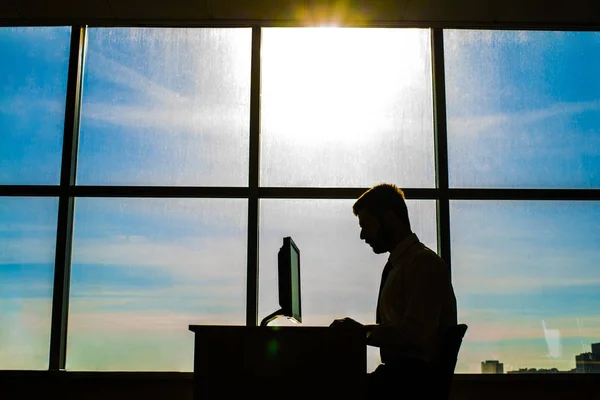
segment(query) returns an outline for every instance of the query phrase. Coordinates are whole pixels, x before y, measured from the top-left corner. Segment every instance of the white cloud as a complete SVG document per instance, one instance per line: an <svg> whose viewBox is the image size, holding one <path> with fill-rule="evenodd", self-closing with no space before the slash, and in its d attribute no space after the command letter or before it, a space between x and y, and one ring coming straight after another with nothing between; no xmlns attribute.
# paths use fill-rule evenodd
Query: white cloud
<svg viewBox="0 0 600 400"><path fill-rule="evenodd" d="M533 291L562 287L592 286L596 285L600 285L600 278L591 279L587 278L543 276L543 274L533 277L525 277L521 276L517 278L509 276L500 279L497 275L492 276L488 275L470 276L465 273L464 275L456 271L453 275L454 287L456 292L462 295L477 294L491 294L516 295Z"/></svg>
<svg viewBox="0 0 600 400"><path fill-rule="evenodd" d="M449 51L457 51L461 47L467 45L489 46L494 43L511 44L515 45L528 43L534 41L539 37L539 33L532 31L509 31L487 30L476 30L459 29L455 30L445 30L444 35L446 45Z"/></svg>
<svg viewBox="0 0 600 400"><path fill-rule="evenodd" d="M88 65L88 69L95 79L100 79L106 83L118 85L126 91L125 100L118 103L113 99L97 100L104 97L101 92L89 94L84 98L83 111L84 118L106 122L131 128L135 127L152 128L187 134L210 133L216 136L224 127L236 131L247 130L249 115L249 92L247 98L239 97L239 93L222 93L218 96L211 95L201 88L191 91L190 87L197 87L197 78L192 80L193 75L200 75L208 73L202 70L202 63L195 64L193 59L184 63L194 70L189 72L191 76L187 86L177 91L157 82L158 77L163 74L160 69L152 77L144 75L133 69L105 56L98 52L90 51ZM165 47L164 57L169 58L172 51ZM178 74L183 71L173 70L164 73ZM247 81L242 87L248 86ZM211 84L218 85L219 81Z"/></svg>
<svg viewBox="0 0 600 400"><path fill-rule="evenodd" d="M103 96L95 94L84 97L83 116L84 120L95 120L129 128L138 128L153 129L181 134L191 134L218 135L219 130L225 129L237 131L247 128L249 115L249 103L218 103L216 99L206 98L200 93L189 95L168 88L155 82L155 80L115 61L93 52L93 62L89 62L91 72L94 77L123 87L126 91L128 101L118 103L111 99L97 101Z"/></svg>
<svg viewBox="0 0 600 400"><path fill-rule="evenodd" d="M94 50L90 51L87 64L89 78L99 80L109 88L101 91L91 84L84 93L82 111L82 125L83 139L80 146L80 178L91 184L109 184L226 185L245 182L243 177L247 172L249 125L249 67L245 70L241 38L236 32L220 32L206 42L197 31L173 31L133 30L121 31L94 31ZM86 134L89 126L96 126L106 137L106 148L88 147L93 139ZM200 46L206 53L189 53L190 48L173 48L191 40L194 48ZM140 66L138 71L117 61L122 57L133 58ZM129 40L132 55L118 54L118 47ZM136 45L140 40L153 44L146 49L147 53L139 53ZM117 159L118 171L98 170L97 165L114 165ZM126 160L117 152L124 148L136 156ZM222 49L230 45L226 58ZM219 51L209 47L219 43ZM124 133L122 138L116 136L115 132ZM116 38L120 41L118 45L112 42ZM170 43L164 39L171 38L174 42ZM110 87L118 89L111 93ZM242 61L239 66L234 60Z"/></svg>
<svg viewBox="0 0 600 400"><path fill-rule="evenodd" d="M55 232L57 228L55 225L36 224L18 223L4 223L0 222L0 232L18 233L17 232L26 234L33 232L37 233L40 232Z"/></svg>
<svg viewBox="0 0 600 400"><path fill-rule="evenodd" d="M463 295L474 294L495 294L516 295L520 293L531 293L532 291L547 290L552 288L600 285L600 273L595 273L593 269L579 261L574 260L572 254L546 255L537 255L532 258L531 254L519 255L517 249L514 254L506 255L500 254L493 250L476 254L472 254L467 257L456 257L453 263L453 281L456 292ZM594 260L600 255L595 252L590 251L590 258L580 254L581 260Z"/></svg>
<svg viewBox="0 0 600 400"><path fill-rule="evenodd" d="M521 314L508 315L501 310L483 309L461 312L461 320L470 326L461 349L457 371L479 373L481 360L497 359L505 364L505 371L526 367L547 368L557 368L561 370L569 370L575 366L575 354L590 351L590 343L597 341L600 336L600 318L594 315L590 316L554 317L541 319ZM548 342L544 333L544 326L552 330L554 337Z"/></svg>
<svg viewBox="0 0 600 400"><path fill-rule="evenodd" d="M132 241L123 239L117 236L100 239L79 239L73 249L73 262L79 264L112 265L125 265L135 268L158 267L163 268L167 272L180 279L204 278L208 275L222 278L238 276L246 271L246 243L245 238L201 237L192 237L178 238L174 242L160 241L139 237Z"/></svg>
<svg viewBox="0 0 600 400"><path fill-rule="evenodd" d="M228 139L222 132L237 132L238 139L242 139L239 133L248 134L249 106L245 104L235 105L200 104L193 101L181 101L179 105L167 104L153 104L149 106L90 102L85 104L83 116L86 120L95 120L128 128L140 128L162 132L168 132L172 135L196 135L199 139L204 136L212 136L221 139Z"/></svg>
<svg viewBox="0 0 600 400"><path fill-rule="evenodd" d="M538 122L554 117L566 116L578 114L590 111L600 111L600 101L588 101L586 102L564 102L556 103L544 108L510 113L499 113L495 114L452 117L449 120L449 129L454 133L453 137L462 138L472 138L476 136L484 134L500 136L506 134L505 129L493 130L500 125L506 125L523 129L529 125Z"/></svg>
<svg viewBox="0 0 600 400"><path fill-rule="evenodd" d="M16 238L4 238L0 243L0 264L4 264L17 263L21 264L30 263L53 263L55 258L55 242L54 238L50 239L18 237Z"/></svg>
<svg viewBox="0 0 600 400"><path fill-rule="evenodd" d="M245 325L245 313L232 314L224 313L206 313L158 312L154 310L143 310L136 312L129 311L108 313L104 312L83 313L79 312L70 314L69 321L70 335L84 335L91 332L108 332L125 336L138 335L147 332L187 332L189 325Z"/></svg>
<svg viewBox="0 0 600 400"><path fill-rule="evenodd" d="M218 236L221 231L246 233L247 217L247 199L242 199L146 198L79 198L76 203L75 236L79 240L78 224L85 225L81 228L93 228L87 231L94 232L94 236L100 236L106 231L114 232L120 229L134 230L138 233L129 233L129 236L140 238L145 237L147 231L136 226L129 226L121 221L130 218L140 218L151 224L156 233L160 233L166 229L176 227L181 236L198 231L201 226L205 232L209 232L214 236ZM99 215L103 217L100 222L94 217Z"/></svg>
<svg viewBox="0 0 600 400"><path fill-rule="evenodd" d="M93 282L81 283L83 282L72 283L71 293L72 297L72 305L82 312L104 312L118 308L125 310L130 306L144 310L152 310L156 308L174 308L184 310L194 306L199 310L205 307L224 309L239 308L245 308L245 292L246 286L245 275L241 273L232 277L226 274L222 276L206 274L198 274L188 280L170 281L161 286L150 287L133 283L127 286L118 284L113 286ZM149 278L153 271L145 271Z"/></svg>
<svg viewBox="0 0 600 400"><path fill-rule="evenodd" d="M55 99L47 98L40 88L30 86L26 88L21 88L19 93L12 96L4 96L0 102L0 113L12 115L24 119L29 119L34 115L51 117L62 125L64 117L65 106L64 99ZM36 132L36 135L42 133L49 132L55 136L57 129L41 129ZM16 134L21 132L19 129L11 133ZM59 131L61 136L63 131Z"/></svg>
<svg viewBox="0 0 600 400"><path fill-rule="evenodd" d="M47 299L12 299L0 298L0 345L0 369L47 369L50 340L50 328L51 302Z"/></svg>
<svg viewBox="0 0 600 400"><path fill-rule="evenodd" d="M134 98L150 100L150 103L158 104L171 105L174 109L187 102L181 94L155 82L154 80L116 61L106 57L102 53L88 49L86 68L88 74L92 74L96 79L100 79L107 83L116 84L125 87L128 92L129 96Z"/></svg>

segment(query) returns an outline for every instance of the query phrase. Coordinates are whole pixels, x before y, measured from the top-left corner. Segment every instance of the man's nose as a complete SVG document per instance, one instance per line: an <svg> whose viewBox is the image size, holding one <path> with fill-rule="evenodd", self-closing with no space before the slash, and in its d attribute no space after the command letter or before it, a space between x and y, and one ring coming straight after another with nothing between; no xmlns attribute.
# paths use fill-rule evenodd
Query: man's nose
<svg viewBox="0 0 600 400"><path fill-rule="evenodd" d="M363 240L364 240L364 236L362 228L360 231L360 239Z"/></svg>

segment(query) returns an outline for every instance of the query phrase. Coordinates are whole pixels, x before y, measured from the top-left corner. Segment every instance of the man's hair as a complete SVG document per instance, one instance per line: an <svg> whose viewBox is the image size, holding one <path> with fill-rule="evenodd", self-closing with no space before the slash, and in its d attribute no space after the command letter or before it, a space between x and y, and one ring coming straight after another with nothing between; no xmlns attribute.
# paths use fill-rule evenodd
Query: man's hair
<svg viewBox="0 0 600 400"><path fill-rule="evenodd" d="M353 205L353 212L356 217L362 209L367 209L374 214L381 217L385 212L390 210L395 213L398 218L410 229L410 221L403 191L395 185L385 183L374 186L362 194Z"/></svg>

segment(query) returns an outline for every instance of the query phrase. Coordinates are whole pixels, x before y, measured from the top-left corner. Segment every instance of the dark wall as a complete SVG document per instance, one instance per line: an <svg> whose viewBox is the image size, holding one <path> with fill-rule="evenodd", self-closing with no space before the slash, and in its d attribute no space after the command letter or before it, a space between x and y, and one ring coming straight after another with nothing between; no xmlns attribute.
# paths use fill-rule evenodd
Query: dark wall
<svg viewBox="0 0 600 400"><path fill-rule="evenodd" d="M81 373L59 372L0 372L0 400L24 399L99 400L130 400L134 399L155 400L191 400L193 392L193 376L189 373Z"/></svg>
<svg viewBox="0 0 600 400"><path fill-rule="evenodd" d="M537 400L600 399L600 374L543 374L535 375L456 375L453 387L451 400Z"/></svg>
<svg viewBox="0 0 600 400"><path fill-rule="evenodd" d="M584 28L591 28L600 26L600 2L593 0L552 1L548 0L342 0L175 0L166 1L153 0L1 0L0 5L0 24L83 25L179 25L184 26L258 24L262 25L301 24L318 24L322 22L336 21L346 25L397 24L410 26L441 27L463 26L468 27L501 27L508 26L551 27L566 26Z"/></svg>
<svg viewBox="0 0 600 400"><path fill-rule="evenodd" d="M22 400L32 399L91 400L129 400L133 399L156 400L191 400L193 392L193 375L188 373L85 373L17 372L0 372L0 399L7 400L17 399ZM600 388L600 375L588 375L566 374L562 375L507 376L457 375L453 387L451 400L530 400L534 399L553 400L576 399L580 398L591 399L599 398ZM313 400L318 398L317 393Z"/></svg>

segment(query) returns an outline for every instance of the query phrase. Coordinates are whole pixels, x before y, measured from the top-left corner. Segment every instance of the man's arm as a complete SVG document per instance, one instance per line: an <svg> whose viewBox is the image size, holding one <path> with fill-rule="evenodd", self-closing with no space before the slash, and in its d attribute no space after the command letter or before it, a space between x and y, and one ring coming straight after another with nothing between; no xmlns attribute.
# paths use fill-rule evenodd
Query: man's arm
<svg viewBox="0 0 600 400"><path fill-rule="evenodd" d="M396 276L393 282L393 290L397 292L403 289L408 300L408 306L404 314L398 308L399 296L391 301L389 305L392 309L393 322L386 325L373 325L367 326L368 332L367 344L378 347L385 346L408 347L421 346L427 348L429 344L436 340L440 313L448 291L449 279L449 272L447 266L433 254L425 253L416 257L403 277L407 281L400 288L402 277Z"/></svg>

